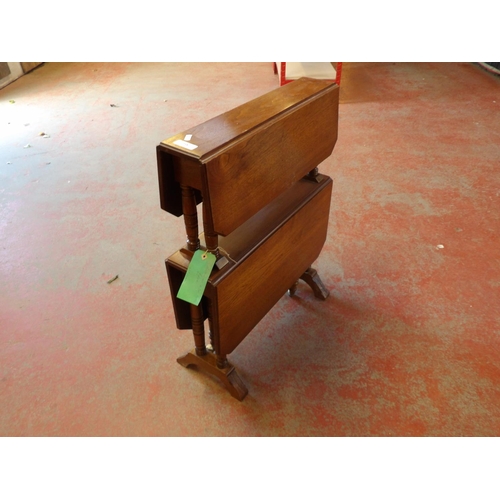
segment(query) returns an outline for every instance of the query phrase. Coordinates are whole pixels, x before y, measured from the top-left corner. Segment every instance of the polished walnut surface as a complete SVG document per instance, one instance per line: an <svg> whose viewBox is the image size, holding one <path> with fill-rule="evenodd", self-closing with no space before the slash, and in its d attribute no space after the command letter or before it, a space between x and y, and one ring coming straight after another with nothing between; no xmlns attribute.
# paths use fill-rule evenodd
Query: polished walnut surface
<svg viewBox="0 0 500 500"><path fill-rule="evenodd" d="M318 98L333 85L329 82L308 78L303 78L290 85L277 89L233 109L196 126L192 127L161 142L162 145L174 150L180 151L184 154L205 162L209 161L217 155L221 154L236 141L244 140L246 135L252 133L255 129L268 126L272 122L280 121L286 113L312 98ZM193 137L188 141L198 147L194 151L173 143L179 140L184 140L187 134Z"/></svg>

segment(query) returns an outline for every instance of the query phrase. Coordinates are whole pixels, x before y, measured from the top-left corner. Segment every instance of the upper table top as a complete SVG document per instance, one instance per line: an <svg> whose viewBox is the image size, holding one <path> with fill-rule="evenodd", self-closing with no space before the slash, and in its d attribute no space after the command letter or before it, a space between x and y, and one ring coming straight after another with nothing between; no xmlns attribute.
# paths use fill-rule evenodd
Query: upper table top
<svg viewBox="0 0 500 500"><path fill-rule="evenodd" d="M303 101L310 100L315 96L319 97L336 83L330 81L320 80L304 77L239 106L231 110L183 132L175 135L161 142L162 146L197 159L204 163L221 153L228 147L252 132L256 128L279 119L292 108L297 109Z"/></svg>

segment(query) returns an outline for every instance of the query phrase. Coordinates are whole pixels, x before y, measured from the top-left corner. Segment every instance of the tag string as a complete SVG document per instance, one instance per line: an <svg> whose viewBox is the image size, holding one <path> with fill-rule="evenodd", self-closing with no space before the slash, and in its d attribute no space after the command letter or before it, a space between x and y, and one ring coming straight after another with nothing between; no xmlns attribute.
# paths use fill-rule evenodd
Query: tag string
<svg viewBox="0 0 500 500"><path fill-rule="evenodd" d="M222 248L223 247L218 246L216 250L217 250L222 253L223 257L224 256L230 260L231 262L236 264L236 262L230 257L229 253Z"/></svg>
<svg viewBox="0 0 500 500"><path fill-rule="evenodd" d="M230 254L221 247L219 245L215 250L210 253L217 254L217 252L219 252L225 257L232 262L236 264L236 261L230 257ZM204 261L206 259L209 252L207 248L201 256L201 257Z"/></svg>

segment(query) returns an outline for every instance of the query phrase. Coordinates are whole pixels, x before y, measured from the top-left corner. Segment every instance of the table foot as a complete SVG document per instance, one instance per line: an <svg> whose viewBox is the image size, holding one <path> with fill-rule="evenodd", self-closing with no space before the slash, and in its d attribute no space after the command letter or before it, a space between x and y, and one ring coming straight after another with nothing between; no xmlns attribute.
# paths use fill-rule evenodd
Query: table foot
<svg viewBox="0 0 500 500"><path fill-rule="evenodd" d="M324 300L329 296L329 292L324 285L315 269L309 268L301 275L300 279L306 282L311 288L316 298Z"/></svg>
<svg viewBox="0 0 500 500"><path fill-rule="evenodd" d="M178 363L185 367L195 366L202 372L210 374L220 380L231 395L240 401L242 401L248 393L248 391L235 369L228 361L223 369L217 366L217 356L209 350L206 355L198 356L194 350L177 359Z"/></svg>

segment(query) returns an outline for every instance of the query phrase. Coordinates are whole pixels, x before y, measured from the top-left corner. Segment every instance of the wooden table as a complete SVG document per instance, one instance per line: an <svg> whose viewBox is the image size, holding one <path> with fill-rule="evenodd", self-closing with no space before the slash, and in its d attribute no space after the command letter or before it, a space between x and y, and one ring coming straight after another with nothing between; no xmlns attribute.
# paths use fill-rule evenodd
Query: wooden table
<svg viewBox="0 0 500 500"><path fill-rule="evenodd" d="M326 81L302 78L166 140L157 147L161 208L176 216L183 216L187 235L186 245L167 259L166 264L177 328L194 330L195 349L177 360L184 366L196 365L200 369L217 376L233 396L242 401L248 391L227 357L287 291L293 294L298 280L303 279L311 286L316 297L326 300L328 293L312 265L319 255L326 238L332 185L331 179L318 173L318 165L332 153L337 137L339 87ZM197 249L203 249L215 255L217 261L198 305L191 304L176 297L193 255ZM203 233L199 234L197 206L202 201ZM204 328L204 321L208 319L210 343L207 349Z"/></svg>

